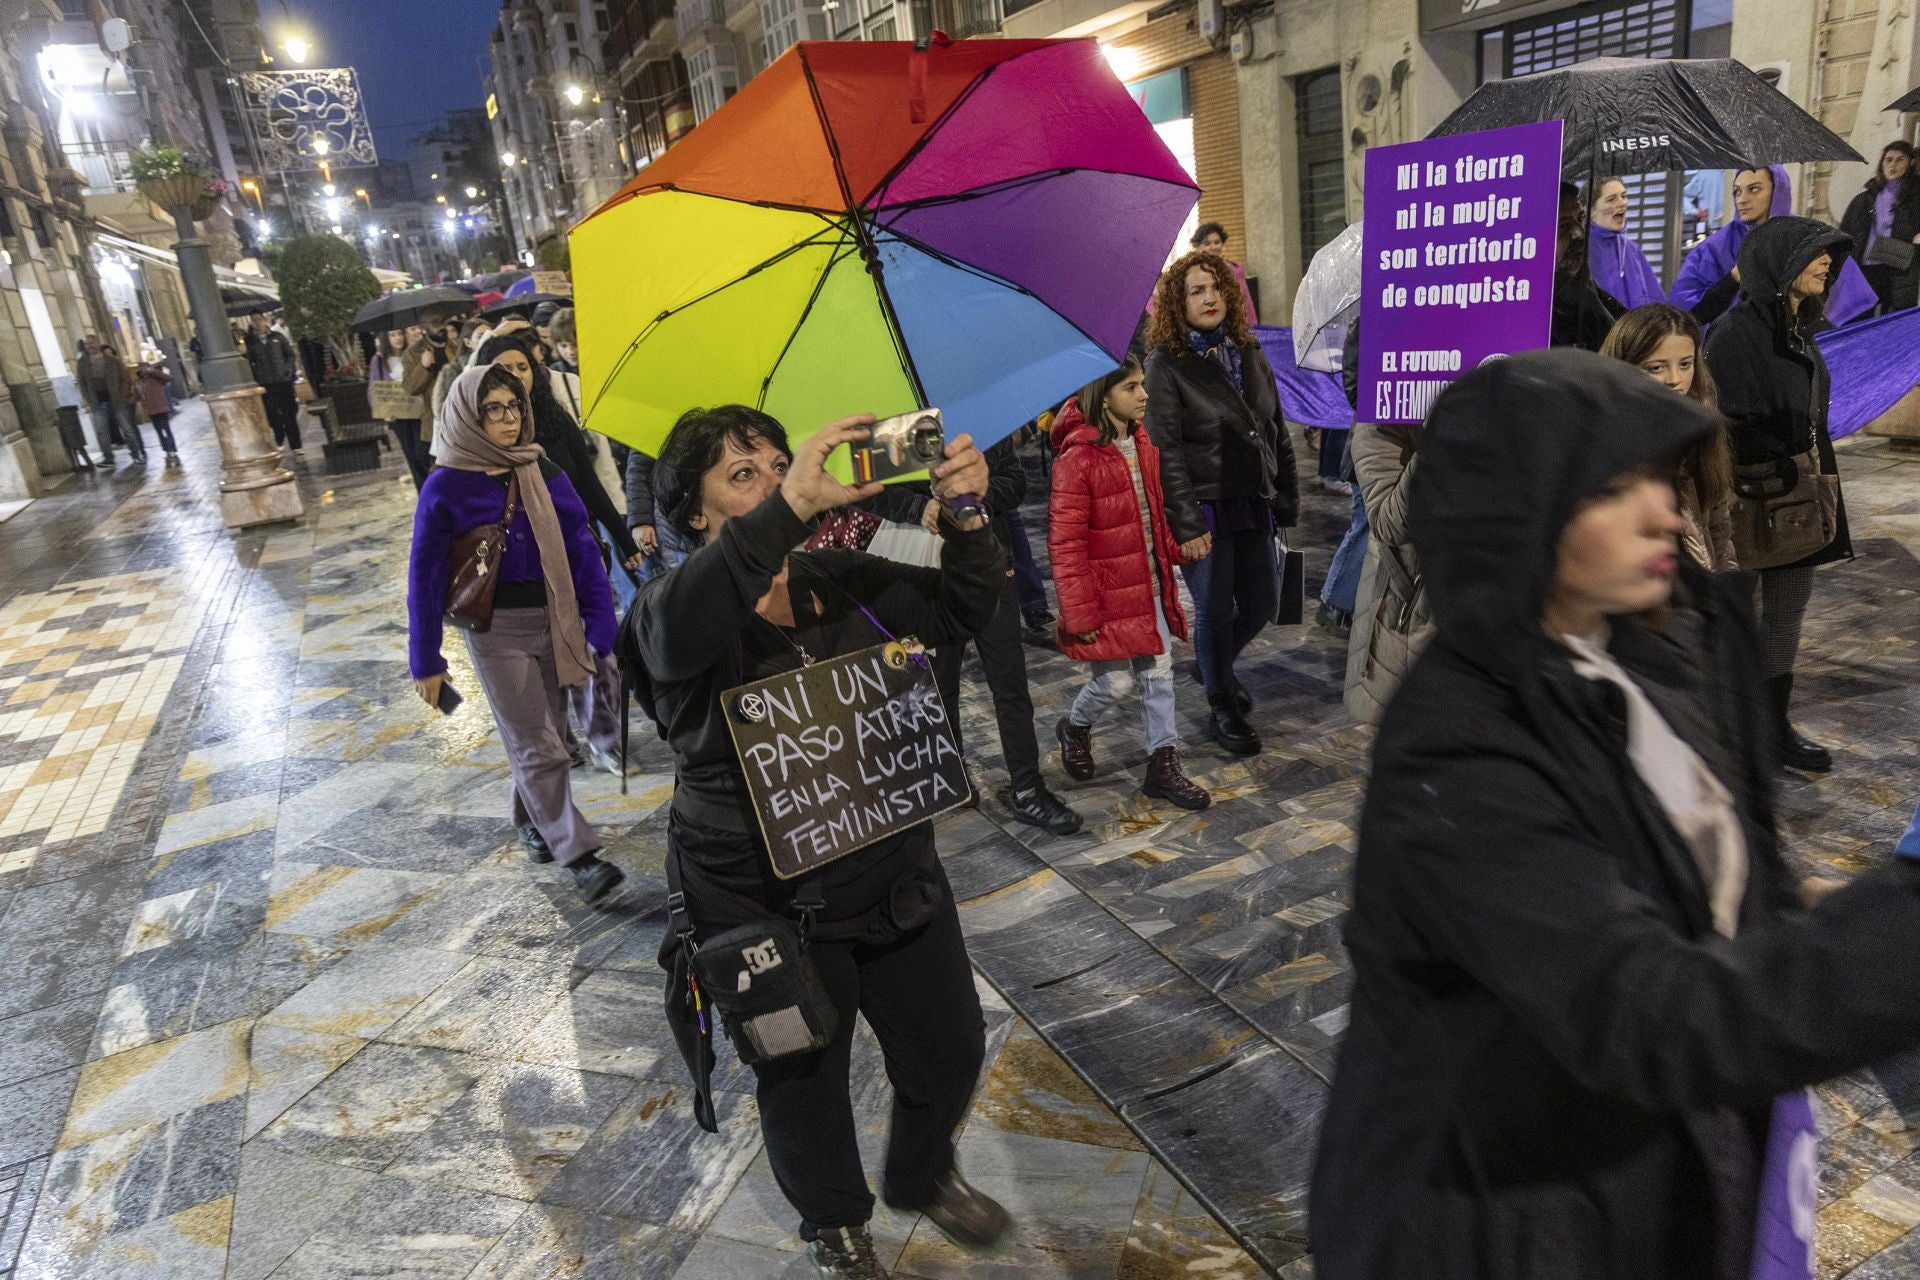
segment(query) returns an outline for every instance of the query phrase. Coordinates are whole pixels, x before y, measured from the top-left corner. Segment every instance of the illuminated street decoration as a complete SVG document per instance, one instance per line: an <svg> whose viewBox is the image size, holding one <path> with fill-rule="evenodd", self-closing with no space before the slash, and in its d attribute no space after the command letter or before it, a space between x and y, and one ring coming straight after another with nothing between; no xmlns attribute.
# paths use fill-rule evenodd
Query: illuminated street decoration
<svg viewBox="0 0 1920 1280"><path fill-rule="evenodd" d="M264 167L272 172L309 171L328 165L336 167L371 166L378 161L355 71L349 67L247 73L240 77L248 120L259 142Z"/></svg>

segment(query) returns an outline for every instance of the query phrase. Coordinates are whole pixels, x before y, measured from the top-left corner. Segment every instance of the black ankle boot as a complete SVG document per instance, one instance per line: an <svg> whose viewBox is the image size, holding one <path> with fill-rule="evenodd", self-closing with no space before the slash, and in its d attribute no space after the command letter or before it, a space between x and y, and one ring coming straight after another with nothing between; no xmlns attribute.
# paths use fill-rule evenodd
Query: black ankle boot
<svg viewBox="0 0 1920 1280"><path fill-rule="evenodd" d="M1779 763L1787 767L1807 772L1824 773L1832 769L1832 757L1827 749L1801 736L1791 723L1789 711L1794 677L1788 674L1767 679L1768 691L1774 715L1774 727Z"/></svg>

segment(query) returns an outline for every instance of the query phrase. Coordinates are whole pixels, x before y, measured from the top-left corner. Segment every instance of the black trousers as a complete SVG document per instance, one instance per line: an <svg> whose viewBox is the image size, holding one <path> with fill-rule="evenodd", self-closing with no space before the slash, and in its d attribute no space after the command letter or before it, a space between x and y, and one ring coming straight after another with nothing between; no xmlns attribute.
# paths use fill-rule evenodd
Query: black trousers
<svg viewBox="0 0 1920 1280"><path fill-rule="evenodd" d="M297 400L293 381L263 384L263 405L276 445L286 444L297 450L302 447Z"/></svg>
<svg viewBox="0 0 1920 1280"><path fill-rule="evenodd" d="M933 1201L935 1184L953 1168L953 1131L965 1116L984 1058L984 1023L956 911L949 892L927 925L887 945L814 941L809 953L839 1015L835 1037L823 1050L755 1066L762 1131L774 1175L785 1196L802 1216L801 1237L812 1241L820 1228L856 1227L868 1221L875 1203L861 1162L848 1068L856 1011L866 1019L879 1042L894 1096L881 1192L888 1205L917 1209Z"/></svg>
<svg viewBox="0 0 1920 1280"><path fill-rule="evenodd" d="M981 660L990 693L1009 778L1016 792L1030 792L1042 784L1039 749L1035 734L1034 712L1027 676L1014 577L1007 577L1000 604L988 626L972 640ZM949 712L956 745L965 753L960 720L959 685L964 643L939 646L932 658L935 679Z"/></svg>
<svg viewBox="0 0 1920 1280"><path fill-rule="evenodd" d="M421 422L417 420L389 420L387 424L399 447L414 482L416 490L420 489L433 465L433 459L421 437Z"/></svg>

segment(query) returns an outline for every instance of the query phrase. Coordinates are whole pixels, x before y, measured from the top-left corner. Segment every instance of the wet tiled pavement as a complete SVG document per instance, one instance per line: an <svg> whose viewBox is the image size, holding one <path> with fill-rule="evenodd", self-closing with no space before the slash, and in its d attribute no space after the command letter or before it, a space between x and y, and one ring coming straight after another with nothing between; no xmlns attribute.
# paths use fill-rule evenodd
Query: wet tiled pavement
<svg viewBox="0 0 1920 1280"><path fill-rule="evenodd" d="M627 796L606 775L575 775L629 882L607 911L584 910L554 872L530 870L508 838L504 757L482 710L423 716L405 675L403 593L410 492L393 457L379 474L330 478L303 468L304 523L231 535L219 528L205 415L196 405L180 415L185 471L79 479L0 525L0 984L0 1276L67 1277L728 1277L810 1275L758 1143L749 1076L723 1060L717 1137L697 1133L659 1007L660 843L671 773L662 747L647 740ZM1090 818L1085 835L1059 840L1011 823L993 802L942 823L940 837L989 1009L991 1064L960 1142L968 1175L1016 1209L1021 1230L998 1255L966 1256L910 1217L876 1218L883 1257L905 1277L1173 1277L1305 1276L1304 1205L1312 1138L1348 996L1339 934L1368 738L1341 711L1338 642L1309 626L1268 632L1246 672L1268 752L1241 762L1197 742L1198 691L1180 682L1190 768L1215 792L1214 808L1188 815L1137 796L1145 752L1126 713L1100 732L1101 778L1061 791ZM1846 875L1885 859L1920 789L1920 458L1861 440L1842 450L1860 560L1820 574L1800 681L1805 729L1837 747L1832 777L1788 783L1781 802L1793 857ZM1822 1274L1877 1280L1920 1273L1919 1070L1897 1062L1823 1089ZM1057 655L1028 651L1043 742L1081 674ZM887 1086L872 1044L862 1043L855 1093L871 1158L883 1134ZM1322 567L1347 504L1314 493L1299 542ZM983 690L965 704L970 753L991 784L1000 756ZM456 684L477 687L454 650Z"/></svg>

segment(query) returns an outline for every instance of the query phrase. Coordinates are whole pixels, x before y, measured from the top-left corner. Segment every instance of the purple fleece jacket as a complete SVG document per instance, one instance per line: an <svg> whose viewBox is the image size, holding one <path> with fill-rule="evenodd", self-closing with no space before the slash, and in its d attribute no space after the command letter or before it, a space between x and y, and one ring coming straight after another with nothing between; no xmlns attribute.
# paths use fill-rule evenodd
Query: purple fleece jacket
<svg viewBox="0 0 1920 1280"><path fill-rule="evenodd" d="M449 557L452 540L460 533L499 520L505 510L505 489L497 479L478 472L436 468L428 476L418 497L408 579L409 657L413 679L444 673L448 666L441 652L445 604L451 576ZM610 584L582 502L569 481L555 468L542 468L565 541L575 591L589 645L598 654L610 654L615 640L616 624ZM543 582L540 555L524 507L516 511L501 562L501 582Z"/></svg>

